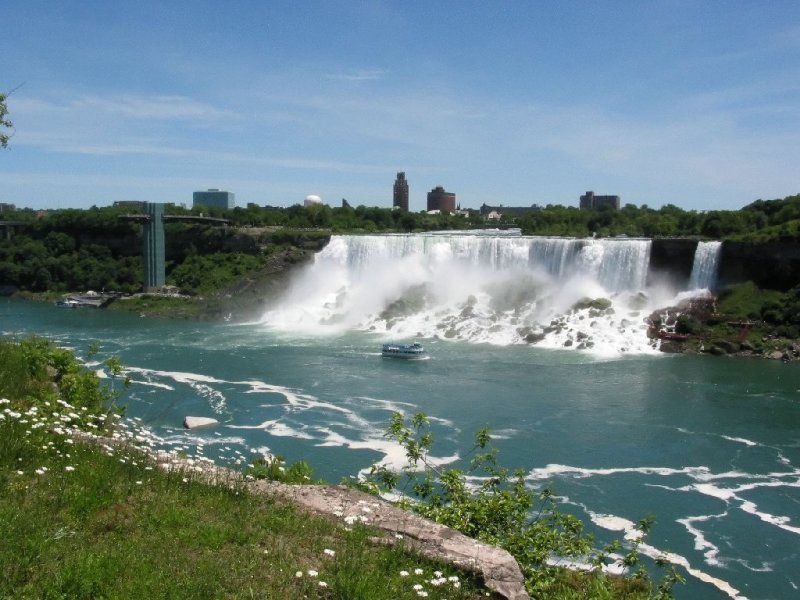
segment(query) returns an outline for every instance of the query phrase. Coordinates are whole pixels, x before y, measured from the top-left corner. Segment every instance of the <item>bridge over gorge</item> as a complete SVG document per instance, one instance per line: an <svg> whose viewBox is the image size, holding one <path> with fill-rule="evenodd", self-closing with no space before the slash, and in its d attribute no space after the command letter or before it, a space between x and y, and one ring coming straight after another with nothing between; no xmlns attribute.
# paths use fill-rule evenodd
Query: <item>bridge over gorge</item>
<svg viewBox="0 0 800 600"><path fill-rule="evenodd" d="M27 225L27 223L20 221L10 221L0 220L0 228L4 233L5 239L10 239L14 232L14 228Z"/></svg>
<svg viewBox="0 0 800 600"><path fill-rule="evenodd" d="M165 204L159 203L144 203L143 213L122 215L118 218L124 220L138 222L143 226L143 253L144 273L143 292L162 290L165 285L165 230L164 226L166 222L188 222L203 223L213 225L229 225L229 220L211 217L195 216L168 215L164 213Z"/></svg>

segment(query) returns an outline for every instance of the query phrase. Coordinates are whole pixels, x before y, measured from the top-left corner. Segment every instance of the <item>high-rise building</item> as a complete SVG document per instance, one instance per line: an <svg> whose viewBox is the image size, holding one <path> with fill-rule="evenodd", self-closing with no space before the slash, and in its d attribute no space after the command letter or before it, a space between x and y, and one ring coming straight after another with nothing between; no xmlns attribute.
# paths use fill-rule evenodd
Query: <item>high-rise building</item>
<svg viewBox="0 0 800 600"><path fill-rule="evenodd" d="M620 209L620 197L616 195L595 195L593 191L587 191L584 195L580 196L579 203L580 209L586 209L599 208L603 206L608 206L614 209Z"/></svg>
<svg viewBox="0 0 800 600"><path fill-rule="evenodd" d="M408 211L409 207L409 186L405 176L405 172L398 172L394 183L393 196L393 207Z"/></svg>
<svg viewBox="0 0 800 600"><path fill-rule="evenodd" d="M205 191L193 192L193 207L198 206L203 206L209 208L214 208L233 209L235 205L235 195L234 193L212 188Z"/></svg>
<svg viewBox="0 0 800 600"><path fill-rule="evenodd" d="M427 194L427 211L455 212L456 208L456 193L446 192L442 186L437 186Z"/></svg>

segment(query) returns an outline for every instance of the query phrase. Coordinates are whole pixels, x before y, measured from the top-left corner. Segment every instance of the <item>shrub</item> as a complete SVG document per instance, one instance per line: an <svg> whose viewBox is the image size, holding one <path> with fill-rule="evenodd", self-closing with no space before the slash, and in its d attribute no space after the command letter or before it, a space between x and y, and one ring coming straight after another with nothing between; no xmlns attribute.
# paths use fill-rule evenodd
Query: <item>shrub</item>
<svg viewBox="0 0 800 600"><path fill-rule="evenodd" d="M246 471L245 474L255 479L263 479L285 483L294 484L307 484L312 482L313 469L304 461L299 461L287 466L285 460L282 456L265 456L257 458L253 461Z"/></svg>
<svg viewBox="0 0 800 600"><path fill-rule="evenodd" d="M415 414L408 424L400 413L394 413L386 435L397 441L405 450L409 465L398 474L383 467L374 467L361 487L376 493L402 494L400 505L484 542L500 546L510 552L520 565L526 580L526 589L533 597L546 598L565 585L564 571L557 566L559 561L589 561L597 568L610 562L617 562L628 568L639 566L638 548L652 524L652 518L644 519L639 524L640 535L621 559L610 559L623 545L616 541L599 552L594 551L592 537L583 533L583 523L574 516L560 512L550 489L535 491L527 488L523 470L512 471L499 465L488 429L481 429L475 436L469 470L439 468L428 459L433 440L427 416L421 413ZM648 597L649 577L641 566L630 583L636 597ZM656 597L671 598L671 588L682 579L672 568L658 587ZM596 572L591 577L609 595L612 584Z"/></svg>

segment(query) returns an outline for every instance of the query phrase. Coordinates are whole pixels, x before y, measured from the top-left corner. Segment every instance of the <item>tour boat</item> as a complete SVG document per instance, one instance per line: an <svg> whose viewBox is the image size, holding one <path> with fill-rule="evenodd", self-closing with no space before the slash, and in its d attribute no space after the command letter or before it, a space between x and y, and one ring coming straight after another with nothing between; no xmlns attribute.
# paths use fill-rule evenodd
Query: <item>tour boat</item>
<svg viewBox="0 0 800 600"><path fill-rule="evenodd" d="M419 359L424 357L425 351L421 344L416 342L412 344L403 344L391 343L383 344L382 349L382 356L389 358L412 359Z"/></svg>
<svg viewBox="0 0 800 600"><path fill-rule="evenodd" d="M56 307L63 308L76 308L80 306L80 303L72 299L64 299L56 301Z"/></svg>

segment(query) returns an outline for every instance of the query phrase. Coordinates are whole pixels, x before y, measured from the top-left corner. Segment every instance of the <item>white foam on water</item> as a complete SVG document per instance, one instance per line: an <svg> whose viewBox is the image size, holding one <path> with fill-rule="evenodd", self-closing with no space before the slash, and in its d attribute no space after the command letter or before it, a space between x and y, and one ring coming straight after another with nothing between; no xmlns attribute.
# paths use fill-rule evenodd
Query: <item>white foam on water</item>
<svg viewBox="0 0 800 600"><path fill-rule="evenodd" d="M698 580L713 586L735 600L747 600L745 596L740 595L739 591L727 582L692 566L687 558L676 553L663 551L643 541L643 533L636 528L636 524L625 518L613 515L594 513L583 505L579 505L585 510L593 523L602 528L613 531L622 531L626 540L630 542L638 542L636 547L640 553L654 560L665 560L670 563L683 568L687 573Z"/></svg>
<svg viewBox="0 0 800 600"><path fill-rule="evenodd" d="M744 438L727 436L722 434L722 438L730 441L744 444L748 446L758 446L759 444L750 440Z"/></svg>
<svg viewBox="0 0 800 600"><path fill-rule="evenodd" d="M661 476L685 476L694 482L680 487L659 486L650 482L646 485L682 492L693 492L717 499L748 514L755 516L761 521L792 534L800 534L800 528L792 523L792 518L785 515L775 515L759 509L755 501L743 498L741 494L763 488L800 488L800 470L754 474L735 470L715 473L705 466L676 468L646 467L592 469L549 463L546 467L534 469L528 474L531 480L542 480L560 476L580 479L598 476L604 477L632 473ZM714 519L723 519L729 516L731 507L722 513L687 517L677 520L693 538L695 550L702 552L705 564L723 569L728 561L740 563L751 571L770 572L773 568L767 563L755 568L742 559L721 557L719 547L707 539L699 524ZM674 564L683 568L692 576L704 582L712 584L732 598L743 599L738 590L725 581L691 566L687 558L674 553L666 553L646 544L641 544L639 548L642 553L655 559L661 557ZM635 525L627 519L613 515L594 513L585 506L580 505L596 525L608 530L625 532L625 538L631 541L635 532ZM734 437L731 441L750 447L761 446L757 442Z"/></svg>
<svg viewBox="0 0 800 600"><path fill-rule="evenodd" d="M733 490L720 487L710 483L708 484L696 484L683 487L680 491L696 491L702 494L727 502L737 497Z"/></svg>
<svg viewBox="0 0 800 600"><path fill-rule="evenodd" d="M791 519L790 517L786 516L775 515L761 511L759 511L757 506L754 502L748 501L743 501L740 506L741 510L757 517L762 521L788 532L796 534L800 534L800 527L790 525Z"/></svg>
<svg viewBox="0 0 800 600"><path fill-rule="evenodd" d="M773 569L772 563L764 563L759 567L754 567L750 565L749 561L742 559L731 559L746 569L752 572L761 573L769 573L774 572L774 567Z"/></svg>
<svg viewBox="0 0 800 600"><path fill-rule="evenodd" d="M187 385L211 401L218 400L217 409L224 409L224 396L210 384L224 384L244 387L245 394L270 394L281 397L288 415L296 411L321 411L330 415L339 414L344 416L344 422L333 422L328 418L325 425L299 425L290 423L284 418L268 419L256 424L228 423L227 428L245 430L259 430L276 437L285 437L312 441L318 446L336 446L359 450L371 450L383 456L376 465L398 470L408 465L405 449L399 444L385 438L384 432L350 408L322 401L316 397L293 389L256 380L230 381L193 373L132 368L131 372L139 373L149 378L165 378ZM351 403L357 400L368 402L379 410L397 412L405 415L414 404L364 397L344 400ZM204 443L202 438L185 434L173 435L162 440L166 444ZM457 461L460 457L456 454L451 456L430 456L426 459L433 465L444 465ZM431 421L446 427L453 427L452 421L442 418L430 417ZM357 432L358 436L354 438L347 437L342 431L335 431L332 427ZM245 445L244 439L236 442Z"/></svg>
<svg viewBox="0 0 800 600"><path fill-rule="evenodd" d="M241 425L229 424L228 427L233 429L254 430L262 430L276 437L289 437L299 439L314 440L314 436L302 429L293 427L278 419L273 419L252 425Z"/></svg>
<svg viewBox="0 0 800 600"><path fill-rule="evenodd" d="M247 381L231 382L236 384L249 386L250 389L243 393L267 393L276 394L282 396L291 408L302 410L322 409L330 411L345 413L352 412L347 409L331 403L319 401L315 396L298 392L292 389L259 381L251 380Z"/></svg>
<svg viewBox="0 0 800 600"><path fill-rule="evenodd" d="M800 470L786 473L771 473L763 475L752 475L735 472L728 474L730 479L745 478L758 481L730 487L723 487L710 483L698 483L678 488L682 491L696 491L702 494L719 499L729 504L737 503L739 508L743 511L757 517L764 522L794 534L800 534L800 527L791 524L791 517L787 516L770 514L759 510L757 505L754 501L745 499L740 496L741 493L763 488L800 488ZM722 478L727 474L720 474L718 478Z"/></svg>
<svg viewBox="0 0 800 600"><path fill-rule="evenodd" d="M160 383L156 382L139 380L130 379L129 383L142 386L155 388L168 390L169 391L174 391L174 387L167 384Z"/></svg>
<svg viewBox="0 0 800 600"><path fill-rule="evenodd" d="M192 373L169 371L164 371L132 367L126 367L125 372L139 373L150 376L154 375L165 378L171 379L176 382L185 384L194 383L204 383L208 384L219 383L226 383L226 382L207 375Z"/></svg>
<svg viewBox="0 0 800 600"><path fill-rule="evenodd" d="M155 376L170 379L178 383L182 383L191 387L210 402L212 409L219 413L224 412L227 401L224 394L207 384L228 384L248 387L243 393L267 393L276 394L283 397L291 408L304 410L321 409L338 412L347 413L351 411L331 403L321 401L313 395L300 393L293 389L256 380L236 381L224 380L201 374L136 368L130 368L126 371L138 373L151 377Z"/></svg>
<svg viewBox="0 0 800 600"><path fill-rule="evenodd" d="M800 488L800 471L781 473L772 473L763 475L732 471L721 473L711 473L708 467L685 467L681 469L652 467L590 469L554 464L550 464L545 467L531 470L528 476L529 480L539 480L551 478L555 476L569 476L577 478L586 478L594 476L609 476L626 473L635 473L661 476L686 475L697 482L675 489L679 491L689 492L694 491L727 503L738 502L741 510L757 517L764 522L791 533L800 534L800 528L790 524L791 517L775 515L759 511L755 502L741 498L738 494L760 488ZM733 487L724 487L711 482L721 480L730 481L738 479L757 480Z"/></svg>
<svg viewBox="0 0 800 600"><path fill-rule="evenodd" d="M587 509L587 513L590 517L591 521L600 527L608 530L624 532L624 539L630 541L641 541L645 534L637 528L635 523L627 519L613 515L595 513Z"/></svg>
<svg viewBox="0 0 800 600"><path fill-rule="evenodd" d="M408 409L418 410L418 406L412 403L400 401L393 401L366 396L360 396L355 398L356 401L362 401L371 405L371 406L387 412L398 412L404 415L408 413Z"/></svg>
<svg viewBox="0 0 800 600"><path fill-rule="evenodd" d="M663 559L677 566L683 567L688 574L705 583L711 584L734 600L747 600L746 596L740 594L740 591L727 582L698 569L692 567L688 560L684 556L670 552L663 552L653 547L646 544L639 545L640 552L653 559Z"/></svg>
<svg viewBox="0 0 800 600"><path fill-rule="evenodd" d="M567 569L575 571L594 571L597 567L590 562L577 560L566 560L559 558L551 558L546 559L545 563L549 566ZM601 571L606 574L620 576L625 574L627 570L621 562L621 556L614 554L609 554L609 558L615 559L613 563L601 565Z"/></svg>
<svg viewBox="0 0 800 600"><path fill-rule="evenodd" d="M187 384L199 394L202 397L207 400L212 410L217 414L222 414L226 408L226 398L224 394L210 386L205 384L194 382L190 382Z"/></svg>
<svg viewBox="0 0 800 600"><path fill-rule="evenodd" d="M709 468L704 466L692 467L684 467L679 469L666 467L623 467L594 469L557 464L549 464L545 467L532 469L528 475L528 479L533 480L549 479L555 476L570 476L576 478L586 478L596 476L609 476L627 473L636 473L650 475L670 476L684 474L694 477L705 477L709 472Z"/></svg>
<svg viewBox="0 0 800 600"><path fill-rule="evenodd" d="M694 539L694 546L695 550L702 552L706 563L712 566L724 566L723 562L719 560L720 549L706 538L703 532L694 525L696 523L703 523L713 519L721 519L727 517L728 511L720 514L688 517L681 519L677 519L676 522L683 525L687 531Z"/></svg>
<svg viewBox="0 0 800 600"><path fill-rule="evenodd" d="M380 437L369 437L359 440L350 439L331 429L320 429L325 435L324 440L316 445L323 447L344 447L357 450L369 450L377 452L384 456L373 464L376 467L382 467L392 471L399 472L410 466L405 449L397 442ZM426 461L433 466L441 466L459 461L459 455L455 454L447 457L427 456ZM360 471L361 476L365 475L371 470L371 466ZM425 468L421 461L417 466L420 471Z"/></svg>

